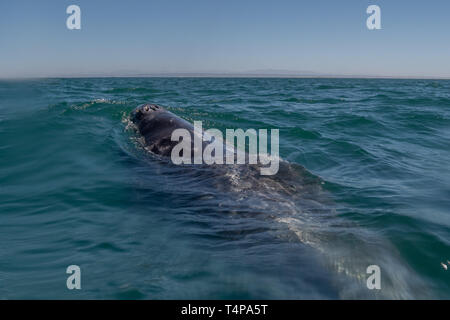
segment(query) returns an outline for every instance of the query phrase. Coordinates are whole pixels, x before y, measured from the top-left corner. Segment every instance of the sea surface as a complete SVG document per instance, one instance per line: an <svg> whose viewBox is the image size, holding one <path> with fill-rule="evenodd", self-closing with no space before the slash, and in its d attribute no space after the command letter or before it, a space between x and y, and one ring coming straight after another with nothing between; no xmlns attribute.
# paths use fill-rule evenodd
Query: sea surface
<svg viewBox="0 0 450 320"><path fill-rule="evenodd" d="M78 78L0 81L0 299L358 299L381 299L450 298L450 177L450 80L220 78ZM138 105L147 102L158 103L187 121L202 120L204 129L279 129L282 166L276 176L252 180L241 171L177 166L146 151L139 142L139 137L129 120L129 114ZM81 269L81 290L68 290L66 268L77 264ZM381 289L367 289L367 268L370 264L380 267Z"/></svg>

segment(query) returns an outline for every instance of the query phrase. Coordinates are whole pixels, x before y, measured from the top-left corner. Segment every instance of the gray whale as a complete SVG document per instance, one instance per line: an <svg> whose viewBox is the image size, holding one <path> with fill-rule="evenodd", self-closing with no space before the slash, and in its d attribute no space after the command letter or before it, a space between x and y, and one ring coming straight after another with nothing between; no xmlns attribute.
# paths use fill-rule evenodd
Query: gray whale
<svg viewBox="0 0 450 320"><path fill-rule="evenodd" d="M356 223L339 217L334 208L335 204L322 186L325 182L298 164L281 161L279 170L274 176L261 176L255 165L217 165L204 167L200 166L181 166L177 172L178 181L184 181L184 176L194 176L200 179L203 187L207 182L213 183L205 188L209 191L212 187L218 192L214 192L215 197L221 197L216 210L222 212L226 209L238 213L243 217L257 215L260 219L278 223L281 231L275 233L279 241L299 242L309 248L315 248L313 256L319 252L318 267L333 270L333 284L340 288L338 295L342 298L414 298L414 292L425 287L423 283L414 281L408 282L405 275L411 274L411 270L401 262L402 260L390 243L376 238L370 231L359 227ZM170 157L173 148L179 142L170 140L174 129L184 128L193 134L195 126L160 106L153 104L142 104L131 112L130 118L143 138L145 149L164 158ZM383 290L368 290L366 286L366 267L374 263L379 264L384 274ZM188 193L193 186L188 185L182 188L180 195L184 192ZM217 200L205 198L196 200L205 202Z"/></svg>

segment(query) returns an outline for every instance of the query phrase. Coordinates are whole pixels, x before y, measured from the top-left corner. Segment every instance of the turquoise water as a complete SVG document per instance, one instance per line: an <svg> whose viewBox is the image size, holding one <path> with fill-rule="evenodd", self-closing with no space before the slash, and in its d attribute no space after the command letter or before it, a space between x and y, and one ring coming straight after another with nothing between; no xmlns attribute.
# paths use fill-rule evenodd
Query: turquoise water
<svg viewBox="0 0 450 320"><path fill-rule="evenodd" d="M450 81L420 80L342 79L93 78L89 79L53 79L0 82L0 298L179 299L196 298L287 298L450 298L450 272L440 265L450 259ZM253 185L244 175L178 167L143 150L128 120L129 113L138 105L147 102L157 103L189 121L202 120L204 128L280 128L280 155L285 161L278 175ZM66 267L73 264L81 266L81 291L66 289ZM381 290L368 290L366 268L373 264L381 266Z"/></svg>

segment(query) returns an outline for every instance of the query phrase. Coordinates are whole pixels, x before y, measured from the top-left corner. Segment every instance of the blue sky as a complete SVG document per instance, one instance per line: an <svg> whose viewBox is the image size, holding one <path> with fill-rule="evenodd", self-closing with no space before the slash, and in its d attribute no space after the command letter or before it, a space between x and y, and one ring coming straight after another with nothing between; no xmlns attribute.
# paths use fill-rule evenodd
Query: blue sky
<svg viewBox="0 0 450 320"><path fill-rule="evenodd" d="M0 2L0 77L19 77L89 75L99 74L112 75L156 73L225 72L252 72L256 70L285 70L337 75L370 75L424 77L450 77L450 0L423 1L407 0L333 0L287 1L245 0L137 1L72 0L34 1L13 0ZM382 29L370 31L366 27L366 9L371 3L380 6ZM81 30L67 30L66 25L66 7L74 3L81 8Z"/></svg>

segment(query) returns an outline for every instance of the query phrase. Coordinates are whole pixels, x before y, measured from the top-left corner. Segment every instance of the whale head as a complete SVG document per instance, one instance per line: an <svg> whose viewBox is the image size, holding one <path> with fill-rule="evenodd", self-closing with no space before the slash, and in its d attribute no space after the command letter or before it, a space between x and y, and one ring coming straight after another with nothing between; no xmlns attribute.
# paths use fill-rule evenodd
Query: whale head
<svg viewBox="0 0 450 320"><path fill-rule="evenodd" d="M137 125L138 126L141 121L145 120L149 120L153 119L156 115L157 112L165 111L166 110L162 107L155 104L142 104L134 109L131 113L130 116L131 121Z"/></svg>
<svg viewBox="0 0 450 320"><path fill-rule="evenodd" d="M143 104L133 110L130 115L130 119L136 126L141 135L145 138L145 142L151 151L157 154L164 155L170 155L170 151L178 142L171 140L171 136L174 130L181 128L187 129L191 132L193 128L191 124L173 114L162 107L154 104Z"/></svg>

